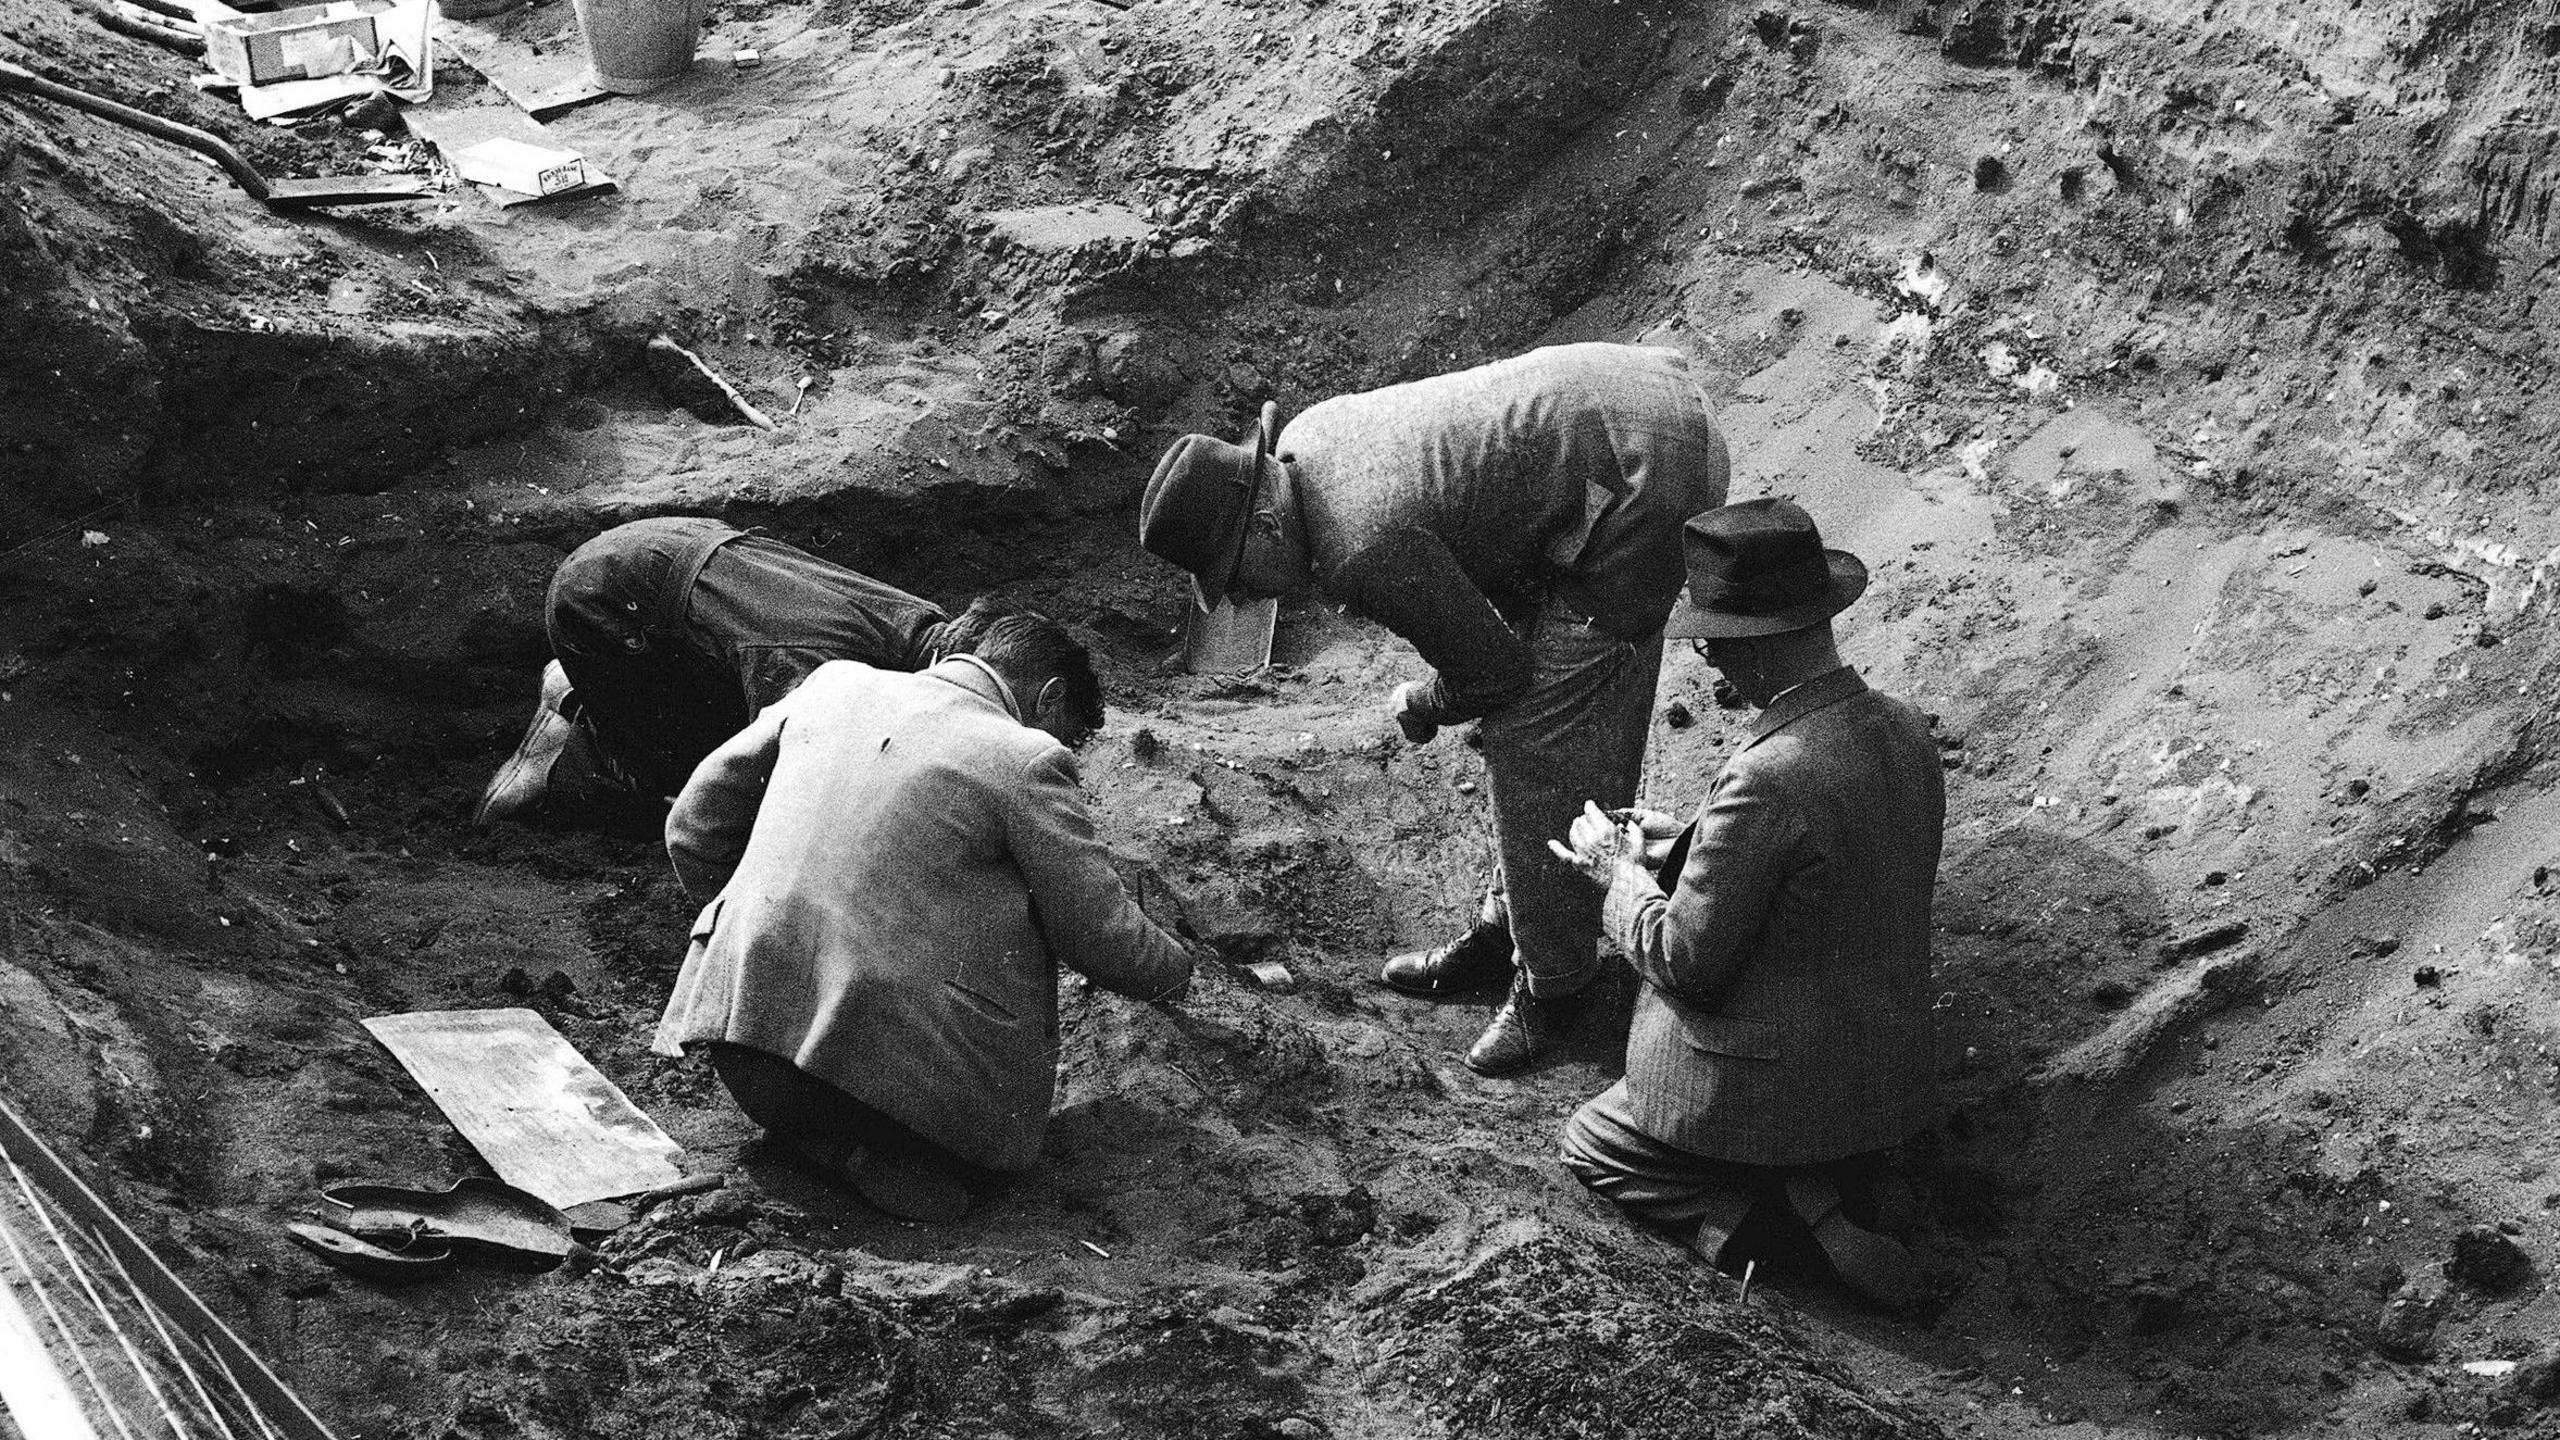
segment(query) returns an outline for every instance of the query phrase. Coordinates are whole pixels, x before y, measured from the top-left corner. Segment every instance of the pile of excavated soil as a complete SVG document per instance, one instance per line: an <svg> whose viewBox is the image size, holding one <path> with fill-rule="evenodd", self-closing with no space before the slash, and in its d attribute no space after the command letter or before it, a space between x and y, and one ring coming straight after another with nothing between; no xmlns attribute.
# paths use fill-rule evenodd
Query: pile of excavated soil
<svg viewBox="0 0 2560 1440"><path fill-rule="evenodd" d="M469 192L316 221L270 217L165 145L37 106L0 111L0 1086L347 1435L2316 1435L2550 1430L2560 921L2551 759L2546 205L2559 51L2547 0L1936 5L997 0L894 6L759 2L714 8L719 33L767 57L553 122L623 182L615 197L499 211ZM1177 673L1178 583L1129 541L1135 491L1169 436L1558 339L1647 339L1692 355L1734 444L1736 496L1796 494L1876 575L1842 632L1852 662L1932 715L1951 790L1936 946L1947 1119L1906 1147L1885 1210L1937 1281L1923 1314L1872 1316L1780 1246L1750 1296L1590 1200L1552 1159L1563 1115L1614 1078L1626 993L1550 1067L1486 1082L1454 1063L1493 997L1423 1005L1370 983L1383 953L1441 939L1490 866L1480 761L1459 734L1405 746L1380 704L1414 662L1394 638L1314 606L1285 610L1273 668L1238 678ZM1104 835L1149 906L1298 981L1283 995L1219 974L1170 1012L1067 986L1059 1112L1040 1168L951 1227L898 1225L770 1155L704 1074L645 1050L690 920L651 836L463 825L533 698L543 581L570 546L623 517L723 513L950 604L988 590L1049 607L1095 642L1116 699L1085 768ZM728 1184L657 1208L570 1270L389 1288L324 1267L279 1230L337 1177L441 1182L480 1163L357 1021L393 1010L534 1007ZM0 57L226 133L279 173L344 167L366 142L338 120L262 129L193 91L182 62L53 9L0 11ZM1685 651L1667 663L1645 798L1689 808L1741 726ZM690 412L646 368L655 334L691 345L783 425L771 433ZM568 0L542 0L520 23L557 35Z"/></svg>

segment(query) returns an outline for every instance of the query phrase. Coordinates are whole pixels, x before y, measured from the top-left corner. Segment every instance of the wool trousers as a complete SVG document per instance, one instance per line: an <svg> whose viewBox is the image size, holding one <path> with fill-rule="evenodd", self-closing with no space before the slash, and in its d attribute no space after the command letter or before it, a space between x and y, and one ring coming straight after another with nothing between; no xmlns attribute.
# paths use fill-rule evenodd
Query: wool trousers
<svg viewBox="0 0 2560 1440"><path fill-rule="evenodd" d="M1815 1174L1831 1180L1843 1198L1842 1213L1863 1225L1873 1220L1871 1196L1885 1153L1874 1151L1804 1166L1770 1166L1724 1160L1687 1151L1658 1140L1634 1125L1624 1086L1615 1086L1576 1110L1564 1131L1562 1161L1587 1188L1641 1218L1687 1239L1700 1234L1702 1223L1714 1232L1703 1248L1721 1248L1722 1241L1756 1209L1786 1214L1785 1182L1794 1175Z"/></svg>
<svg viewBox="0 0 2560 1440"><path fill-rule="evenodd" d="M1660 629L1635 641L1622 640L1552 602L1541 613L1531 639L1536 676L1526 693L1484 717L1477 727L1486 759L1500 864L1497 884L1520 966L1534 995L1544 998L1575 993L1598 975L1602 890L1547 849L1549 840L1562 839L1587 800L1606 810L1630 806L1636 798L1663 652Z"/></svg>

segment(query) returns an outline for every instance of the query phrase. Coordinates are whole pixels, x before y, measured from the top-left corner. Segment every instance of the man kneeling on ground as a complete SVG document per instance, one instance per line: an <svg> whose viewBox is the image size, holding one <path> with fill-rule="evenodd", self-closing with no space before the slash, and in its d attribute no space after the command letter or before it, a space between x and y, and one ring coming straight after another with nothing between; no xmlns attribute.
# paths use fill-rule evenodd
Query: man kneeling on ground
<svg viewBox="0 0 2560 1440"><path fill-rule="evenodd" d="M1642 979L1621 1081L1575 1113L1565 1134L1564 1161L1584 1184L1635 1213L1679 1231L1712 1264L1755 1208L1807 1228L1842 1281L1887 1306L1918 1299L1917 1267L1899 1243L1866 1228L1862 1191L1884 1152L1933 1119L1931 907L1945 811L1941 765L1926 722L1906 704L1871 690L1840 658L1829 619L1863 592L1867 572L1853 555L1824 549L1811 517L1790 501L1733 504L1692 517L1683 528L1689 598L1665 633L1705 640L1706 658L1759 713L1748 738L1725 763L1693 822L1648 870L1648 825L1588 805L1555 852L1605 887L1604 922Z"/></svg>
<svg viewBox="0 0 2560 1440"><path fill-rule="evenodd" d="M1056 966L1062 962L1108 990L1155 1003L1183 994L1192 969L1185 947L1143 915L1119 882L1088 814L1071 750L1102 723L1102 694L1087 652L1050 618L1022 612L992 621L974 650L908 675L843 661L827 663L704 760L675 801L666 826L668 853L689 897L703 905L655 1043L662 1054L704 1053L741 1108L786 1147L890 1214L924 1221L957 1217L972 1185L1035 1161L1052 1104L1058 1039Z"/></svg>

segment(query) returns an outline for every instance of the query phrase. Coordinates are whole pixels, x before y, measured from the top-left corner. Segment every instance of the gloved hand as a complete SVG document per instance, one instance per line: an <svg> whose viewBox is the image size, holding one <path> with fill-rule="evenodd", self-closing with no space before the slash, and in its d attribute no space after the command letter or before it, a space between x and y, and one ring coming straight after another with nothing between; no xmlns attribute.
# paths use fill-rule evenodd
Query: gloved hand
<svg viewBox="0 0 2560 1440"><path fill-rule="evenodd" d="M1437 736L1439 726L1435 723L1417 718L1410 713L1413 696L1419 687L1416 682L1407 681L1397 685L1391 693L1389 705L1399 728L1406 741L1415 744L1427 744Z"/></svg>

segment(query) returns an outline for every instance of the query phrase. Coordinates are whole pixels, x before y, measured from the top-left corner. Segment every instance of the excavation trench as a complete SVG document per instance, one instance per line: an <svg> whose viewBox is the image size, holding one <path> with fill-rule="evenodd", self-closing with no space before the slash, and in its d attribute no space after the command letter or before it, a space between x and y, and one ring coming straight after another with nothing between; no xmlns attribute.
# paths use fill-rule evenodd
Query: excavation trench
<svg viewBox="0 0 2560 1440"><path fill-rule="evenodd" d="M138 141L4 109L6 315L0 443L12 513L0 600L0 1085L348 1435L2257 1435L2547 1423L2554 944L2541 483L2534 149L2512 133L2357 110L2315 46L2299 72L2163 7L1786 7L1184 7L1178 16L1029 2L928 10L738 5L717 17L775 57L765 79L706 78L683 104L561 123L628 182L625 198L549 220L442 206L301 228L263 222ZM1952 799L1936 937L1947 1117L1903 1153L1886 1211L1938 1276L1927 1313L1874 1317L1777 1244L1750 1299L1585 1196L1552 1160L1561 1117L1612 1079L1626 995L1551 1068L1487 1083L1454 1063L1490 1003L1414 1004L1369 983L1379 955L1442 938L1490 863L1479 759L1461 737L1405 746L1379 706L1413 661L1394 638L1312 604L1286 608L1271 670L1215 679L1173 665L1182 590L1130 541L1135 490L1167 437L1556 339L1644 339L1690 352L1735 446L1737 495L1795 493L1877 576L1844 632L1852 662L1935 717ZM569 547L624 517L719 513L953 606L988 592L1048 608L1096 645L1114 707L1084 766L1103 832L1135 889L1235 957L1283 963L1298 988L1272 995L1222 973L1174 1013L1067 985L1059 1112L1040 1168L954 1227L902 1227L768 1155L706 1074L645 1050L690 920L651 836L463 825L533 699L543 583ZM538 1009L728 1187L661 1206L572 1271L384 1287L322 1266L278 1229L338 1177L443 1181L479 1162L356 1022L390 1011L499 1006ZM1672 656L1658 706L1646 798L1686 809L1742 729L1693 656ZM2449 74L2457 107L2548 87L2469 7L2395 74ZM657 334L692 346L780 425L688 412L643 358ZM51 14L12 18L11 54L166 100L155 56L109 71ZM2471 216L2403 157L2432 144L2509 199ZM325 160L342 135L249 138Z"/></svg>

